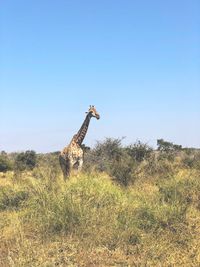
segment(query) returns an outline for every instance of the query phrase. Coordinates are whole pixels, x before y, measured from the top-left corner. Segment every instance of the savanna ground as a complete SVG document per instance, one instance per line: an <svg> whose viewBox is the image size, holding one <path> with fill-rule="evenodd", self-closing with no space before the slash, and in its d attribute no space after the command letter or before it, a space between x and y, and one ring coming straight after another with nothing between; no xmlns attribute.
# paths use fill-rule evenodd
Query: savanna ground
<svg viewBox="0 0 200 267"><path fill-rule="evenodd" d="M67 182L63 181L57 158L57 153L37 155L36 164L30 168L20 167L20 157L5 155L9 160L15 162L9 170L0 173L0 267L71 266L189 266L200 266L200 151L178 147L166 142L161 143L156 152L146 145L139 142L131 146L123 147L120 140L107 139L102 143L98 143L93 150L86 150L84 170L78 174L74 173Z"/></svg>

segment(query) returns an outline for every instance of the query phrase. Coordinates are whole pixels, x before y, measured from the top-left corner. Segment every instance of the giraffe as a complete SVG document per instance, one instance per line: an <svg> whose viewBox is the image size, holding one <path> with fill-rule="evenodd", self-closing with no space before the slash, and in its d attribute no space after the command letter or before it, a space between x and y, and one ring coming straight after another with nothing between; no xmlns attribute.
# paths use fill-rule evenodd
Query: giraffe
<svg viewBox="0 0 200 267"><path fill-rule="evenodd" d="M86 135L89 125L91 118L94 117L98 120L100 119L100 116L96 110L95 106L90 106L85 119L81 127L77 133L73 137L71 141L68 146L64 147L59 156L59 160L63 175L65 181L70 175L71 169L75 168L79 171L81 170L83 163L83 150L81 146L82 143Z"/></svg>

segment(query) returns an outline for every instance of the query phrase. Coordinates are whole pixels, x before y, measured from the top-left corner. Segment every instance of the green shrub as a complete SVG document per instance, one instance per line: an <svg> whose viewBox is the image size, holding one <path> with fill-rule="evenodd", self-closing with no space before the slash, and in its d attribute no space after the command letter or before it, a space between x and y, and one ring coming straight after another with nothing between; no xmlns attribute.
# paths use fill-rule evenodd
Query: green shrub
<svg viewBox="0 0 200 267"><path fill-rule="evenodd" d="M28 151L17 154L16 158L15 159L15 170L20 171L29 170L33 170L33 169L36 165L36 152L31 150L32 151Z"/></svg>
<svg viewBox="0 0 200 267"><path fill-rule="evenodd" d="M58 154L59 153L55 152L54 153L40 154L37 155L37 163L32 173L33 177L37 178L38 179L48 179L52 181L57 179L61 171L58 159Z"/></svg>
<svg viewBox="0 0 200 267"><path fill-rule="evenodd" d="M11 160L9 160L9 157L8 159L7 154L1 153L0 156L0 172L6 172L13 169L13 165Z"/></svg>
<svg viewBox="0 0 200 267"><path fill-rule="evenodd" d="M121 143L122 139L118 139L106 138L105 141L101 142L97 142L97 143L94 148L95 149L90 150L87 152L85 154L84 170L94 170L94 169L101 172L110 172L113 164L116 161L121 159L123 154L123 150L122 145Z"/></svg>
<svg viewBox="0 0 200 267"><path fill-rule="evenodd" d="M122 139L118 139L106 138L106 140L102 142L98 142L95 147L95 148L87 152L85 156L85 161L84 170L88 171L95 170L103 172L107 172L111 176L112 176L115 181L119 182L122 186L127 186L135 182L136 176L136 172L137 168L142 161L149 158L152 152L152 148L151 148L146 144L141 143L143 142L138 141L134 144L127 147L122 146Z"/></svg>
<svg viewBox="0 0 200 267"><path fill-rule="evenodd" d="M129 186L127 185L133 184L136 178L135 173L136 168L137 170L137 163L132 160L130 156L125 153L123 154L125 155L121 158L113 162L113 163L108 172L114 179L116 181L120 184L124 186Z"/></svg>
<svg viewBox="0 0 200 267"><path fill-rule="evenodd" d="M153 149L149 146L147 144L140 142L142 141L137 141L137 142L127 147L126 148L127 154L131 156L131 158L135 160L136 161L140 162L144 160L149 158L153 151Z"/></svg>

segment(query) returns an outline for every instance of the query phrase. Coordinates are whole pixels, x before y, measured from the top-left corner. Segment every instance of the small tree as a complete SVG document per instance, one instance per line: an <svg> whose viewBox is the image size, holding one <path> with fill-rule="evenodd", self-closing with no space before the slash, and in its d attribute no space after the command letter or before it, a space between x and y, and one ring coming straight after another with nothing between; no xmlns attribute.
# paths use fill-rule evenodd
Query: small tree
<svg viewBox="0 0 200 267"><path fill-rule="evenodd" d="M31 170L35 167L36 163L36 152L32 150L30 151L23 152L18 154L15 160L15 169L21 171L27 170Z"/></svg>
<svg viewBox="0 0 200 267"><path fill-rule="evenodd" d="M138 162L140 162L144 160L145 159L149 158L150 154L152 153L153 149L145 143L140 142L142 141L138 141L132 145L128 146L126 149L127 152L132 158L133 159Z"/></svg>
<svg viewBox="0 0 200 267"><path fill-rule="evenodd" d="M182 150L182 146L180 145L173 144L172 142L165 141L162 139L158 139L157 141L158 151L170 152L173 151L178 151Z"/></svg>
<svg viewBox="0 0 200 267"><path fill-rule="evenodd" d="M87 150L85 154L85 163L84 165L86 170L90 169L91 167L96 169L99 171L104 171L109 172L111 169L114 161L121 158L122 154L122 150L121 139L106 138L105 141L99 142L98 141L95 147L95 148L91 150Z"/></svg>

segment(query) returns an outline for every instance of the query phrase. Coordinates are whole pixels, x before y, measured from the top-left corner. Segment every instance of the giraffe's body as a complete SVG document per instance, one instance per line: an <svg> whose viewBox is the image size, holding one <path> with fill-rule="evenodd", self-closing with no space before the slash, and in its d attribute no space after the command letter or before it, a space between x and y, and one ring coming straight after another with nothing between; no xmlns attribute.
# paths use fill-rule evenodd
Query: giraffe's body
<svg viewBox="0 0 200 267"><path fill-rule="evenodd" d="M59 159L61 168L63 172L64 179L65 179L69 176L72 169L75 168L78 170L81 170L83 163L83 150L81 147L81 145L84 139L87 132L89 126L90 120L92 117L96 117L98 120L100 117L93 105L91 106L81 127L77 134L74 135L69 145L64 148L60 154Z"/></svg>

